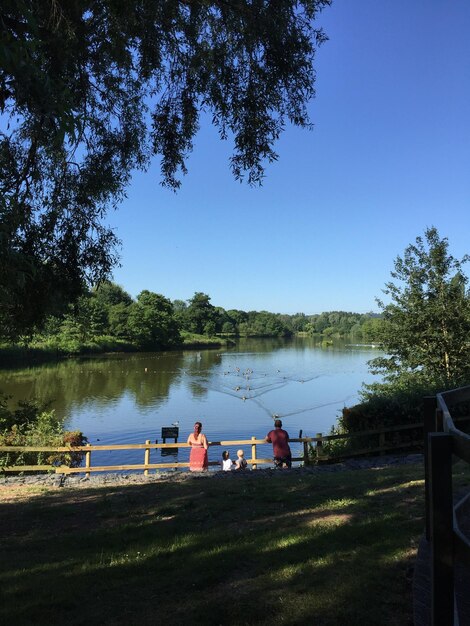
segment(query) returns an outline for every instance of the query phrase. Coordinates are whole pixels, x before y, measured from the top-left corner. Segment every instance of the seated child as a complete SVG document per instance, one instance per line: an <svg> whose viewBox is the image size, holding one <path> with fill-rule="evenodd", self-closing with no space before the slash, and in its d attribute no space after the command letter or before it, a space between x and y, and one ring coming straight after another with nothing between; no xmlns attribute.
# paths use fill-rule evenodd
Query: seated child
<svg viewBox="0 0 470 626"><path fill-rule="evenodd" d="M225 450L222 454L222 459L221 463L223 472L224 471L230 471L232 468L233 463L232 462L229 456L229 451Z"/></svg>
<svg viewBox="0 0 470 626"><path fill-rule="evenodd" d="M247 462L245 458L244 457L244 453L242 449L237 450L237 459L235 462L235 469L238 470L245 470L247 467Z"/></svg>

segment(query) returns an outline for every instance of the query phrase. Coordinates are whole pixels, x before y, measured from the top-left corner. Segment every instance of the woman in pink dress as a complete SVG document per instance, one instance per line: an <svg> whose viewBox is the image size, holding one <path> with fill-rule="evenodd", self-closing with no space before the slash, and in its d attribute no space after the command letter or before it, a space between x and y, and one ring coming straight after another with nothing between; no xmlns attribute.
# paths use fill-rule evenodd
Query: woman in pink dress
<svg viewBox="0 0 470 626"><path fill-rule="evenodd" d="M194 424L194 431L189 436L187 442L191 447L190 458L189 462L190 466L190 471L204 471L208 469L208 456L207 451L208 447L208 443L205 435L201 433L202 427L201 421Z"/></svg>

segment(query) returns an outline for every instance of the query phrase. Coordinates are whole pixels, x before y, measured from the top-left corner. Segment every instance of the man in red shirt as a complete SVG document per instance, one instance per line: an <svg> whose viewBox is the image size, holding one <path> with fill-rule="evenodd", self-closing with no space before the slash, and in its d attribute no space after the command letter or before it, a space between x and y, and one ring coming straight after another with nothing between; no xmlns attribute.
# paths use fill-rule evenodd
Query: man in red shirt
<svg viewBox="0 0 470 626"><path fill-rule="evenodd" d="M288 443L289 437L288 432L282 429L282 421L278 418L274 423L275 429L270 431L265 438L266 442L271 442L273 445L274 463L276 468L282 468L284 464L287 468L291 468L291 451Z"/></svg>

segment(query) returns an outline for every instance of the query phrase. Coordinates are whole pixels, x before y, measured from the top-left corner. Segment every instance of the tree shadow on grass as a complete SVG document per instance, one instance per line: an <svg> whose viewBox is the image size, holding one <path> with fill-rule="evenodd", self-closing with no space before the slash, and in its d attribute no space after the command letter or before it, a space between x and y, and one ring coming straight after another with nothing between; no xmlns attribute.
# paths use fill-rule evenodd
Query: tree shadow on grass
<svg viewBox="0 0 470 626"><path fill-rule="evenodd" d="M3 599L0 618L14 624L273 624L406 624L411 616L409 573L415 552L413 543L422 531L422 482L416 480L417 469L357 473L353 476L288 474L218 480L206 480L55 491L18 503L0 505L0 548L4 557L0 580Z"/></svg>

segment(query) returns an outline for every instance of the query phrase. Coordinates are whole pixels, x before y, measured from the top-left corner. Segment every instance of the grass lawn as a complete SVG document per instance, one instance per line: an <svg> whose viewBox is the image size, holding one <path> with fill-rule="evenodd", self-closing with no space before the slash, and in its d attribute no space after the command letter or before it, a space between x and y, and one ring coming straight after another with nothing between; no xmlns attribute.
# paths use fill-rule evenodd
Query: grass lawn
<svg viewBox="0 0 470 626"><path fill-rule="evenodd" d="M222 476L220 480L205 477L155 483L73 489L30 486L0 486L0 595L0 624L31 624L182 625L186 624L231 625L253 624L366 625L403 625L412 624L411 576L417 545L423 530L423 467L411 465L374 470L310 474L284 471ZM456 485L469 485L470 475L456 465Z"/></svg>

